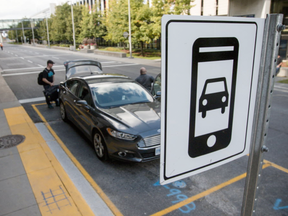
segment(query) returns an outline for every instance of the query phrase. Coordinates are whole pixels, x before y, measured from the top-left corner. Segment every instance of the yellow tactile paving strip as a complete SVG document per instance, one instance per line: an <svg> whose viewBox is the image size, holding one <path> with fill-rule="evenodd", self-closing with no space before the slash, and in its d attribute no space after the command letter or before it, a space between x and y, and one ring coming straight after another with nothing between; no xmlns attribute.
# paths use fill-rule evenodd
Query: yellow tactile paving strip
<svg viewBox="0 0 288 216"><path fill-rule="evenodd" d="M25 141L21 144L17 146L20 156L29 180L31 186L40 210L43 216L49 215L60 216L74 216L82 215L87 216L94 215L90 208L85 201L61 165L55 157L30 118L22 106L19 107L4 109L4 112L12 134L16 134L25 135Z"/></svg>

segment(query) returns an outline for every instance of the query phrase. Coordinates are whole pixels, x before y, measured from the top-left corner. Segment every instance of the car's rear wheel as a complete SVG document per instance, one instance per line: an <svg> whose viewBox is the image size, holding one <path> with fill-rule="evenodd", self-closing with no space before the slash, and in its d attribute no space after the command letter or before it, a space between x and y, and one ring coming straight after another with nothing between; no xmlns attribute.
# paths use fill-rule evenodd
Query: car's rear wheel
<svg viewBox="0 0 288 216"><path fill-rule="evenodd" d="M67 122L68 119L67 118L65 106L63 102L61 100L60 104L60 108L61 118L64 122Z"/></svg>
<svg viewBox="0 0 288 216"><path fill-rule="evenodd" d="M104 161L108 159L108 153L106 145L104 140L101 135L97 130L95 133L94 131L93 140L93 145L97 156L100 160Z"/></svg>

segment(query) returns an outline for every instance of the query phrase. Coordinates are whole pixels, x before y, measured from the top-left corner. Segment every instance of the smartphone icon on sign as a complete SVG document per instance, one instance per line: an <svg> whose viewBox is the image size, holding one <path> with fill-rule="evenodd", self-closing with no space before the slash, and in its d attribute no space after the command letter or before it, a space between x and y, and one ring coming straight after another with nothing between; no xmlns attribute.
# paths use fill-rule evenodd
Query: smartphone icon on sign
<svg viewBox="0 0 288 216"><path fill-rule="evenodd" d="M239 43L237 39L238 38L231 37L227 38L199 38L194 42L192 50L192 77L191 98L190 111L189 146L188 150L189 156L193 158L213 152L227 147L231 140L234 106L235 89L236 85Z"/></svg>

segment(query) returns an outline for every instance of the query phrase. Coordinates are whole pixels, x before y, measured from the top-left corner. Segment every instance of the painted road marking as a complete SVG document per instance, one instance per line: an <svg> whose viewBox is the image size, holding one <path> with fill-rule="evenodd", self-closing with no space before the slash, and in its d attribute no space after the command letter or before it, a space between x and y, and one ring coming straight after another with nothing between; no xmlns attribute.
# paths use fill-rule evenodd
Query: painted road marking
<svg viewBox="0 0 288 216"><path fill-rule="evenodd" d="M275 202L273 209L276 210L288 209L288 205L286 206L279 207L281 206L279 206L282 201L282 199L277 199Z"/></svg>
<svg viewBox="0 0 288 216"><path fill-rule="evenodd" d="M34 98L26 99L19 100L20 105L21 104L26 103L37 102L41 101L45 101L45 97L38 97Z"/></svg>
<svg viewBox="0 0 288 216"><path fill-rule="evenodd" d="M22 58L21 56L20 58L24 60L23 56Z"/></svg>
<svg viewBox="0 0 288 216"><path fill-rule="evenodd" d="M28 68L23 68L9 69L5 69L2 71L6 72L11 71L22 70L35 69L39 69L39 67L30 67ZM61 65L57 66L53 66L53 68L60 67L64 68L64 65Z"/></svg>
<svg viewBox="0 0 288 216"><path fill-rule="evenodd" d="M45 67L39 64L37 65L40 67Z"/></svg>
<svg viewBox="0 0 288 216"><path fill-rule="evenodd" d="M38 71L36 72L27 72L21 73L7 74L2 74L2 76L14 76L21 75L36 74L41 72ZM63 72L66 70L53 70L56 72Z"/></svg>
<svg viewBox="0 0 288 216"><path fill-rule="evenodd" d="M96 216L112 216L113 214L106 204L104 202L96 192L91 185L85 178L78 169L73 163L65 152L49 131L45 123L36 123L35 125L40 133L44 138L47 144L56 158L61 164L72 181L81 194L84 199Z"/></svg>
<svg viewBox="0 0 288 216"><path fill-rule="evenodd" d="M33 109L34 109L40 118L45 124L48 129L52 135L62 148L70 159L75 165L82 174L91 185L98 194L110 209L113 212L115 216L124 216L114 204L103 191L89 174L83 167L80 163L74 156L61 140L56 133L49 124L44 117L40 112L37 107L39 105L43 105L46 103L41 103L43 104L32 104Z"/></svg>
<svg viewBox="0 0 288 216"><path fill-rule="evenodd" d="M136 63L132 63L130 64L125 64L117 65L103 66L103 68L112 67L118 67L123 66L127 66L140 65Z"/></svg>
<svg viewBox="0 0 288 216"><path fill-rule="evenodd" d="M158 181L152 186L161 186L169 190L168 194L165 196L169 197L173 197L174 200L171 203L173 204L178 203L187 199L189 198L184 194L182 194L182 191L180 189L185 187L186 187L186 183L182 180L181 181L177 181L170 184L164 185L160 185L159 181ZM181 211L181 212L186 214L196 209L196 206L194 202L192 202L178 209ZM171 185L175 187L179 188L181 188L179 189L171 188Z"/></svg>
<svg viewBox="0 0 288 216"><path fill-rule="evenodd" d="M28 60L27 61L27 62L32 63L34 63L32 61Z"/></svg>
<svg viewBox="0 0 288 216"><path fill-rule="evenodd" d="M58 57L52 56L52 58L56 59L60 59Z"/></svg>
<svg viewBox="0 0 288 216"><path fill-rule="evenodd" d="M52 213L57 216L68 215L73 215L77 216L86 215L94 215L90 208L85 201L63 168L53 154L31 119L23 107L18 107L3 109L12 134L25 134L25 141L21 144L17 146L18 151L20 156L37 203L42 216L51 216L51 213L47 209L47 204L41 193L51 190L56 190L61 186L71 205L67 205L60 208L53 208Z"/></svg>
<svg viewBox="0 0 288 216"><path fill-rule="evenodd" d="M16 58L17 57L19 56L15 54Z"/></svg>
<svg viewBox="0 0 288 216"><path fill-rule="evenodd" d="M221 189L238 181L245 178L246 177L246 173L244 173L240 175L227 181L222 183L207 190L189 198L183 201L169 207L156 213L150 216L158 216L167 214L188 204L206 196L215 192ZM262 169L264 169L272 165L270 164L264 164L262 167Z"/></svg>

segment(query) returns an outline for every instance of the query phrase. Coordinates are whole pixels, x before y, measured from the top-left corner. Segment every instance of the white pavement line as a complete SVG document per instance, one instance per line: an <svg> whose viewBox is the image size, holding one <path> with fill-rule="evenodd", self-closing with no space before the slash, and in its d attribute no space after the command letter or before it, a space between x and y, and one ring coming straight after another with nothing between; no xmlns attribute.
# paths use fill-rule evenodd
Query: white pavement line
<svg viewBox="0 0 288 216"><path fill-rule="evenodd" d="M40 73L38 70L37 72L33 72L21 73L7 74L2 74L2 76L11 76L24 75L31 74Z"/></svg>
<svg viewBox="0 0 288 216"><path fill-rule="evenodd" d="M103 68L106 67L104 68L109 67L114 67L127 66L140 65L136 63L134 64L127 64L115 65L103 66Z"/></svg>
<svg viewBox="0 0 288 216"><path fill-rule="evenodd" d="M58 59L60 59L54 56L51 58Z"/></svg>
<svg viewBox="0 0 288 216"><path fill-rule="evenodd" d="M288 90L288 88L286 88L282 86L274 85L274 88L280 88L278 89Z"/></svg>
<svg viewBox="0 0 288 216"><path fill-rule="evenodd" d="M15 54L16 58L17 57L19 56Z"/></svg>
<svg viewBox="0 0 288 216"><path fill-rule="evenodd" d="M20 58L24 60L23 56L22 58L21 56Z"/></svg>
<svg viewBox="0 0 288 216"><path fill-rule="evenodd" d="M274 86L274 90L277 91L284 92L288 93L288 89L280 88L275 87L277 88L275 88Z"/></svg>
<svg viewBox="0 0 288 216"><path fill-rule="evenodd" d="M21 73L7 74L2 74L2 76L11 76L26 75L40 73L40 71L36 71L38 72L29 72ZM56 72L63 72L66 70L53 70ZM43 67L42 68L43 70Z"/></svg>
<svg viewBox="0 0 288 216"><path fill-rule="evenodd" d="M8 69L4 69L3 72L12 71L22 70L33 69L39 69L39 67L32 67L28 68L22 68ZM53 66L53 68L60 67L64 68L64 65L59 66L61 65L57 66Z"/></svg>
<svg viewBox="0 0 288 216"><path fill-rule="evenodd" d="M108 63L115 63L115 61L109 61L105 62L100 62L101 64ZM120 63L122 62L117 62Z"/></svg>
<svg viewBox="0 0 288 216"><path fill-rule="evenodd" d="M114 215L111 211L106 204L96 192L90 184L70 159L64 151L48 130L44 123L36 123L35 125L42 136L53 153L65 171L80 193L95 215L100 216L112 216Z"/></svg>
<svg viewBox="0 0 288 216"><path fill-rule="evenodd" d="M21 104L26 103L37 102L41 101L45 101L45 97L39 97L35 98L25 99L19 100L20 105Z"/></svg>
<svg viewBox="0 0 288 216"><path fill-rule="evenodd" d="M40 67L45 67L39 64L37 65Z"/></svg>
<svg viewBox="0 0 288 216"><path fill-rule="evenodd" d="M27 61L27 62L32 63L34 63L32 61L28 60Z"/></svg>

